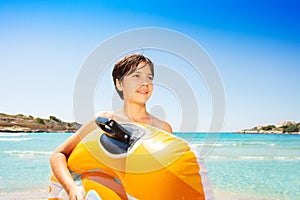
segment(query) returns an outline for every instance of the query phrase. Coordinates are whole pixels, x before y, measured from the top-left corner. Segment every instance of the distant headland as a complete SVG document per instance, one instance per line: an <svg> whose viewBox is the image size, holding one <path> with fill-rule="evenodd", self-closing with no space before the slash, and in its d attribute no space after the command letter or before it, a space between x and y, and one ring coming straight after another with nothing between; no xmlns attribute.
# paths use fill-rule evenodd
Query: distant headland
<svg viewBox="0 0 300 200"><path fill-rule="evenodd" d="M80 128L81 124L74 122L65 122L61 120L54 116L49 116L49 119L43 119L39 117L34 117L30 115L28 116L22 114L14 115L0 113L0 132L75 132Z"/></svg>
<svg viewBox="0 0 300 200"><path fill-rule="evenodd" d="M245 130L238 131L238 133L253 134L259 133L264 134L300 134L300 123L297 123L293 121L284 121L275 125L257 126L253 128L249 129L243 129Z"/></svg>

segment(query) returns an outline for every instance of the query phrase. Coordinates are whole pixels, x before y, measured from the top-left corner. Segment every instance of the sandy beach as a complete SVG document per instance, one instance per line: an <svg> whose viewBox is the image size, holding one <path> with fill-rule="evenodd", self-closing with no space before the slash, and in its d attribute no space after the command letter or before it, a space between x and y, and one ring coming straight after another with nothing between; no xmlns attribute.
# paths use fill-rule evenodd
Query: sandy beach
<svg viewBox="0 0 300 200"><path fill-rule="evenodd" d="M43 200L47 199L48 191L45 189L39 189L41 190L36 190L25 192L16 192L12 193L0 192L0 199L3 200Z"/></svg>
<svg viewBox="0 0 300 200"><path fill-rule="evenodd" d="M47 197L48 193L46 189L42 189L25 192L5 193L0 193L0 199L7 200L43 200L47 199ZM226 191L214 191L215 200L254 200L252 199L259 200L266 200L266 198L244 194L239 194Z"/></svg>
<svg viewBox="0 0 300 200"><path fill-rule="evenodd" d="M242 194L234 193L226 191L216 191L214 192L215 200L265 200L270 199L265 197L264 197L256 195L254 196L255 195Z"/></svg>

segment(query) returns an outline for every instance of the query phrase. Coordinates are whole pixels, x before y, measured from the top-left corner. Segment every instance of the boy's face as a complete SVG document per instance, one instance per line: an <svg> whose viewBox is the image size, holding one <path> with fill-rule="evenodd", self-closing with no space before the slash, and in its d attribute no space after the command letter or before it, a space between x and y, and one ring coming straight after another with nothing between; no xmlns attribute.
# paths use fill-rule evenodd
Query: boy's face
<svg viewBox="0 0 300 200"><path fill-rule="evenodd" d="M151 71L150 65L144 62L141 62L137 67L135 71L129 75L125 76L121 84L122 89L124 98L124 101L128 101L144 105L150 97L152 93L153 89L153 75Z"/></svg>

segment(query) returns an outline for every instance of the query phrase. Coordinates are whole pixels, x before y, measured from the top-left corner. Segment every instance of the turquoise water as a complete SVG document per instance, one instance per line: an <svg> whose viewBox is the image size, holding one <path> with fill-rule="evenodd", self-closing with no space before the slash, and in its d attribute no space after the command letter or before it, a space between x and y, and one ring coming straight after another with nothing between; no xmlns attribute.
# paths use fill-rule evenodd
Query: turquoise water
<svg viewBox="0 0 300 200"><path fill-rule="evenodd" d="M217 134L187 133L177 133L178 136L190 141L195 148L204 149L203 156L206 162L213 188L219 191L225 191L250 195L255 199L299 199L300 195L300 135L248 135L228 133ZM52 151L67 138L72 134L70 133L0 133L0 193L5 192L28 191L42 188L46 190L50 173L49 161L49 157Z"/></svg>
<svg viewBox="0 0 300 200"><path fill-rule="evenodd" d="M67 138L72 134L68 133L15 133L17 134L9 133L0 133L0 193L4 192L27 191L41 188L42 187L47 188L50 173L49 158L52 151Z"/></svg>
<svg viewBox="0 0 300 200"><path fill-rule="evenodd" d="M206 143L215 143L213 149L205 158L211 181L213 185L214 189L237 193L248 194L255 199L300 199L300 135L272 135L252 134L246 135L242 134L222 133L219 137L213 136L211 140L205 140L206 135L196 134L187 134L179 133L178 136L185 138L199 148L206 146Z"/></svg>

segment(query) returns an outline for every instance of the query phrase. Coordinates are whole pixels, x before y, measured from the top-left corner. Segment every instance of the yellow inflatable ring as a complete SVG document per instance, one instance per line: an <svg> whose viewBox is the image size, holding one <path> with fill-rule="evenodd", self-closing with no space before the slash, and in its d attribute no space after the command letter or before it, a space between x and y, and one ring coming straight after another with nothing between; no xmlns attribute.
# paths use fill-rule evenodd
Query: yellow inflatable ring
<svg viewBox="0 0 300 200"><path fill-rule="evenodd" d="M192 149L189 143L178 137L151 126L142 124L131 123L121 125L130 133L121 142L107 126L103 126L104 131L99 128L95 129L90 133L76 146L68 159L68 167L76 182L82 186L85 194L89 191L94 191L99 195L99 199L108 200L128 199L133 200L142 199L140 200L178 199L182 200L213 199L213 194L207 177L206 170L203 160L198 159L196 154ZM48 200L56 200L61 199L63 191L62 187L53 175L50 177L49 196ZM117 123L112 120L101 118L101 120L108 124ZM130 140L129 144L125 142Z"/></svg>

